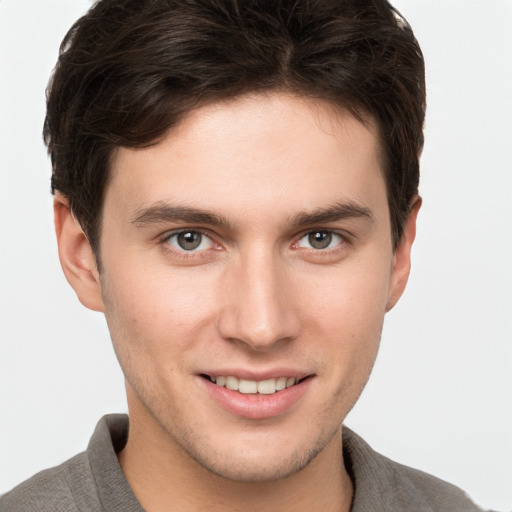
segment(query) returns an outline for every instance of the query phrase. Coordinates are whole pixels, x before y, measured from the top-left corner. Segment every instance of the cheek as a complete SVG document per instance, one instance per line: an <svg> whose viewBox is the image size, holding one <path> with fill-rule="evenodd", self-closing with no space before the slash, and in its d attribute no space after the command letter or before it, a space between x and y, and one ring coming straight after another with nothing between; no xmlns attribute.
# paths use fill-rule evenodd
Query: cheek
<svg viewBox="0 0 512 512"><path fill-rule="evenodd" d="M123 369L147 364L152 373L157 373L162 361L170 360L179 365L189 350L193 350L200 340L199 332L208 324L212 324L212 289L200 278L180 276L180 272L148 272L143 269L139 272L124 271L130 266L118 265L115 270L111 270L102 280L102 288L105 305L105 314L116 353Z"/></svg>
<svg viewBox="0 0 512 512"><path fill-rule="evenodd" d="M328 326L334 330L344 331L351 330L355 335L359 333L363 334L381 326L388 298L390 277L390 268L384 262L371 260L367 265L351 264L342 265L336 273L318 273L310 278L308 283L304 288L310 291L302 297L308 303L308 310L314 313L324 326Z"/></svg>
<svg viewBox="0 0 512 512"><path fill-rule="evenodd" d="M368 377L378 351L388 294L390 272L382 262L366 265L362 270L358 265L347 265L334 276L327 276L323 279L318 279L309 287L312 291L307 298L307 319L304 323L309 332L307 338L316 344L315 352L321 354L326 358L325 367L342 378L345 389L353 384L355 390L360 388ZM332 365L328 361L337 363Z"/></svg>

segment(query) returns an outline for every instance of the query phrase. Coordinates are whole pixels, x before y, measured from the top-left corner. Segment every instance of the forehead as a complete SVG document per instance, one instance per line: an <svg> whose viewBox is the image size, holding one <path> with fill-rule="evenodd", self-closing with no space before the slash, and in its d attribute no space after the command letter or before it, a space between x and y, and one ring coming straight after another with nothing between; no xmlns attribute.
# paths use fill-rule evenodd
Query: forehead
<svg viewBox="0 0 512 512"><path fill-rule="evenodd" d="M325 102L302 98L282 93L246 96L202 107L192 112L157 145L142 149L120 148L113 161L113 173L106 198L122 199L128 209L136 210L156 202L176 202L232 215L236 212L261 211L300 210L315 209L324 204L347 200L364 204L381 201L385 186L380 164L378 140L373 125L364 125L346 111Z"/></svg>

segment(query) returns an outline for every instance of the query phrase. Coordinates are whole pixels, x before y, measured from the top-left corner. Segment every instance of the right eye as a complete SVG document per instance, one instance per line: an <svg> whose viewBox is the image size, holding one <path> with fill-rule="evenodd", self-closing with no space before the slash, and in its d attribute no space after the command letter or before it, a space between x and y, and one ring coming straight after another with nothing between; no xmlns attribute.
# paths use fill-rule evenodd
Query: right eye
<svg viewBox="0 0 512 512"><path fill-rule="evenodd" d="M182 230L171 234L163 241L170 245L175 250L182 252L197 252L213 248L215 244L209 237L199 231L189 230Z"/></svg>

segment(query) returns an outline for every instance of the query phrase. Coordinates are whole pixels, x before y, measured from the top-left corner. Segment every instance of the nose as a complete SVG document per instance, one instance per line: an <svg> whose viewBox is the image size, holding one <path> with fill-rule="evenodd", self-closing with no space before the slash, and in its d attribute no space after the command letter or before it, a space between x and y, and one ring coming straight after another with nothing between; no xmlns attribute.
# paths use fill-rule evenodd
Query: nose
<svg viewBox="0 0 512 512"><path fill-rule="evenodd" d="M280 264L277 258L269 254L260 254L242 259L236 267L229 270L229 275L224 276L222 285L223 307L219 313L218 322L219 333L224 339L240 342L257 351L268 350L281 342L289 341L297 337L300 331L300 316L296 306L295 295L293 290L296 286L285 264Z"/></svg>

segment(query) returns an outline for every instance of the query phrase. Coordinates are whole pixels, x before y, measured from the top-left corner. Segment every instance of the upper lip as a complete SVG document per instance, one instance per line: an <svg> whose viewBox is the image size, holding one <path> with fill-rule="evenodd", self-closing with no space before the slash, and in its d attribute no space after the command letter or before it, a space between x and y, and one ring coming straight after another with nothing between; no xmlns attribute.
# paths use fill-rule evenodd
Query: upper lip
<svg viewBox="0 0 512 512"><path fill-rule="evenodd" d="M263 371L259 371L248 369L233 368L229 369L222 368L220 369L210 369L199 372L199 375L206 375L211 377L224 376L232 376L241 379L259 381L282 377L294 377L299 380L314 374L311 372L298 369L282 368L274 368Z"/></svg>

